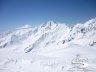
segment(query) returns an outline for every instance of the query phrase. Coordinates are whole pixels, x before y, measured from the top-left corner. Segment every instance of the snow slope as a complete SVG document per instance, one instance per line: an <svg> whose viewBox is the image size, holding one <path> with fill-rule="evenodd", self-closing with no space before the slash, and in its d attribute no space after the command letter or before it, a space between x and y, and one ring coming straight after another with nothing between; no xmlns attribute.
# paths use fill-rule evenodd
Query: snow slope
<svg viewBox="0 0 96 72"><path fill-rule="evenodd" d="M18 28L13 31L5 33L0 34L0 72L84 72L86 71L91 72L95 72L96 70L96 31L96 18L94 18L88 21L83 24L77 24L73 26L68 26L64 24L58 23L51 21L46 22L43 24L37 27L33 27L29 25L26 25L22 27ZM74 61L76 62L73 62Z"/></svg>

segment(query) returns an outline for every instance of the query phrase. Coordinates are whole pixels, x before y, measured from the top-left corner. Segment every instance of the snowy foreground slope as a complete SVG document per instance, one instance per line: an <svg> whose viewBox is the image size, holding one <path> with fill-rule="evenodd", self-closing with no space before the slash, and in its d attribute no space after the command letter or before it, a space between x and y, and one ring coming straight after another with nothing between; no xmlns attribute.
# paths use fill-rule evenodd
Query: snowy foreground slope
<svg viewBox="0 0 96 72"><path fill-rule="evenodd" d="M83 24L77 24L71 27L64 24L56 23L52 21L49 21L39 26L34 28L29 25L26 25L22 27L18 28L13 31L0 34L0 72L96 72L96 18L95 18L88 21Z"/></svg>

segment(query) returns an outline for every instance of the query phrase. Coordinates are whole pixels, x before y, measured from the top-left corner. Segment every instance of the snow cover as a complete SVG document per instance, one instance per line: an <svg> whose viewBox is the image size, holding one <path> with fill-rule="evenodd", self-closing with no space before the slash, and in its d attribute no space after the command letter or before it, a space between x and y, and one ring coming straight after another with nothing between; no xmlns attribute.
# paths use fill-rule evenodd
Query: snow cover
<svg viewBox="0 0 96 72"><path fill-rule="evenodd" d="M33 27L29 25L26 25L22 27L18 28L13 31L5 33L0 34L0 72L96 72L96 33L96 18L94 18L88 21L83 24L77 24L73 26L68 26L64 24L58 23L51 21L46 22L43 24L37 27Z"/></svg>

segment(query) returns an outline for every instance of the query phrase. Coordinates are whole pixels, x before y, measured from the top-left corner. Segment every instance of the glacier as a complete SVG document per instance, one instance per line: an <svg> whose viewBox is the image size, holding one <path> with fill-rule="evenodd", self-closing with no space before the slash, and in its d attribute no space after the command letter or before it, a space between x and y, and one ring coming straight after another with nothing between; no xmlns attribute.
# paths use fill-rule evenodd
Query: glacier
<svg viewBox="0 0 96 72"><path fill-rule="evenodd" d="M36 27L32 27L32 26L27 24L27 25L17 28L14 30L9 32L1 33L0 36L0 72L95 72L96 70L96 31L96 18L94 18L82 24L76 24L72 26L68 26L65 24L52 21L49 21L42 24ZM74 60L75 62L72 61Z"/></svg>

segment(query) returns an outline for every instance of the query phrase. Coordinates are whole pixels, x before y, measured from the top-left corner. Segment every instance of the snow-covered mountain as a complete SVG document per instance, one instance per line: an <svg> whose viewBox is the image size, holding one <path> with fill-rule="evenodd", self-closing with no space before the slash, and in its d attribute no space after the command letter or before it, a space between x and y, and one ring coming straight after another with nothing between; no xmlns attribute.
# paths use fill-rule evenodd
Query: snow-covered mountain
<svg viewBox="0 0 96 72"><path fill-rule="evenodd" d="M49 21L44 23L37 27L33 27L29 25L27 25L18 28L13 31L12 31L5 33L0 34L0 72L71 72L69 71L73 72L70 69L74 70L75 68L75 72L81 72L85 70L87 71L94 72L96 71L96 33L96 18L94 18L88 21L83 24L77 24L73 26L68 26L64 24L53 22L55 21ZM80 57L78 61L80 62L79 65L74 66L74 65L72 62L72 61L75 56L79 56ZM82 57L86 57L88 59L87 63L88 61L87 65L85 63L86 62L85 59L83 59L81 60ZM85 64L84 66L82 66L83 62ZM84 67L85 65L86 65L86 67ZM82 60L82 64L81 62Z"/></svg>

